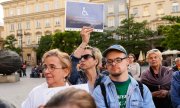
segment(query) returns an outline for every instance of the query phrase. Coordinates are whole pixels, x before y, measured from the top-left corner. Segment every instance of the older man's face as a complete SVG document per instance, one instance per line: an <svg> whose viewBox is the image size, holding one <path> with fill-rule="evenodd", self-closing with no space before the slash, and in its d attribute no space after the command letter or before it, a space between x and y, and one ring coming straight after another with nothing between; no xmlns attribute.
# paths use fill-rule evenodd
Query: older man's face
<svg viewBox="0 0 180 108"><path fill-rule="evenodd" d="M159 56L157 54L153 53L151 54L150 54L148 58L148 62L151 67L155 67L161 65L161 60Z"/></svg>

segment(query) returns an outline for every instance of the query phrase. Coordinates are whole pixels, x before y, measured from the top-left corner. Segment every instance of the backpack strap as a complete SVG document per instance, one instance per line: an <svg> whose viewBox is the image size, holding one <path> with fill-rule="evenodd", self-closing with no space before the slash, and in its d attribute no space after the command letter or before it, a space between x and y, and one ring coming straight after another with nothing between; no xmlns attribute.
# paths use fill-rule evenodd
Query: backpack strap
<svg viewBox="0 0 180 108"><path fill-rule="evenodd" d="M104 83L100 83L100 86L102 94L103 95L106 108L110 108L108 106L106 95L106 91Z"/></svg>
<svg viewBox="0 0 180 108"><path fill-rule="evenodd" d="M94 86L95 89L96 87L97 86L101 84L101 81L103 77L100 73L99 76L96 80Z"/></svg>
<svg viewBox="0 0 180 108"><path fill-rule="evenodd" d="M140 91L142 98L144 98L143 93L143 84L139 81L137 81L139 86Z"/></svg>

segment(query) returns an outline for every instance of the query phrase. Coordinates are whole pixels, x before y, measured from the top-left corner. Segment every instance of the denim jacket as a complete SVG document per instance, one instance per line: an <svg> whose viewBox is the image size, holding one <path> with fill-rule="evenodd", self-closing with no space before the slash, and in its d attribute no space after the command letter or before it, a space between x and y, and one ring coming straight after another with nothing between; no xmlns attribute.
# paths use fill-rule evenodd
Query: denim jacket
<svg viewBox="0 0 180 108"><path fill-rule="evenodd" d="M131 82L128 88L126 102L126 108L155 108L155 106L153 102L151 93L149 89L143 83L143 98L141 95L140 90L138 86L138 82L129 75ZM106 89L106 93L107 101L109 108L120 108L118 97L118 95L116 91L116 88L114 84L109 77L110 76L105 76L102 80L104 83ZM98 86L94 89L93 94L93 96L95 100L96 104L98 108L106 108L103 95L102 94L100 86Z"/></svg>
<svg viewBox="0 0 180 108"><path fill-rule="evenodd" d="M173 73L173 77L171 83L171 98L172 104L174 108L180 108L180 71L177 71Z"/></svg>

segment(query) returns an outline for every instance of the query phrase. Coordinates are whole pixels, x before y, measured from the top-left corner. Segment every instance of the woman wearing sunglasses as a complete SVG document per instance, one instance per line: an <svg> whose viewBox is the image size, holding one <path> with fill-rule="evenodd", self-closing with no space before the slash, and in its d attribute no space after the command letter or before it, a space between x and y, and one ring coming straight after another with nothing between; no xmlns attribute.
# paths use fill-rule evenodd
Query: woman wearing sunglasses
<svg viewBox="0 0 180 108"><path fill-rule="evenodd" d="M61 87L69 86L68 82L67 84L67 79L71 71L71 60L68 54L60 51L58 49L54 49L47 52L43 55L42 61L43 65L42 69L45 77L46 78L46 82L36 87L30 92L28 97L22 104L22 108L37 108L42 105L44 105L53 94L57 92L57 90L59 90L63 88Z"/></svg>
<svg viewBox="0 0 180 108"><path fill-rule="evenodd" d="M97 48L88 46L88 44L90 37L90 33L94 30L90 27L83 27L81 31L82 42L79 46L74 52L71 56L72 62L72 71L69 80L71 83L72 84L77 84L88 83L90 92L92 92L93 91L95 82L99 75L99 66L103 63L101 62L102 58L102 55L99 49ZM76 67L79 62L79 67L81 71L78 71Z"/></svg>

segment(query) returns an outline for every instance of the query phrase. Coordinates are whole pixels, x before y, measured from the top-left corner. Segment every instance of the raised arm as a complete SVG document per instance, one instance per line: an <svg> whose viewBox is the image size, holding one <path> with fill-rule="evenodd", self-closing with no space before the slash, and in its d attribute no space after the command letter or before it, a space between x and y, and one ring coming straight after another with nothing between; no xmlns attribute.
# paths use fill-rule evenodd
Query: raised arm
<svg viewBox="0 0 180 108"><path fill-rule="evenodd" d="M82 40L82 42L74 52L74 56L78 58L80 58L82 53L83 52L85 47L87 46L85 45L88 45L90 37L90 34L93 30L93 28L84 26L81 31L80 33Z"/></svg>
<svg viewBox="0 0 180 108"><path fill-rule="evenodd" d="M77 67L77 65L79 62L81 55L84 50L84 49L86 46L87 45L88 45L90 37L90 34L93 30L93 28L87 27L83 27L80 33L80 34L82 38L82 42L74 52L71 56L72 64L72 71L70 76L68 80L69 80L70 83L74 85L78 83L78 81L77 83L79 76L80 78L79 73L76 67Z"/></svg>

